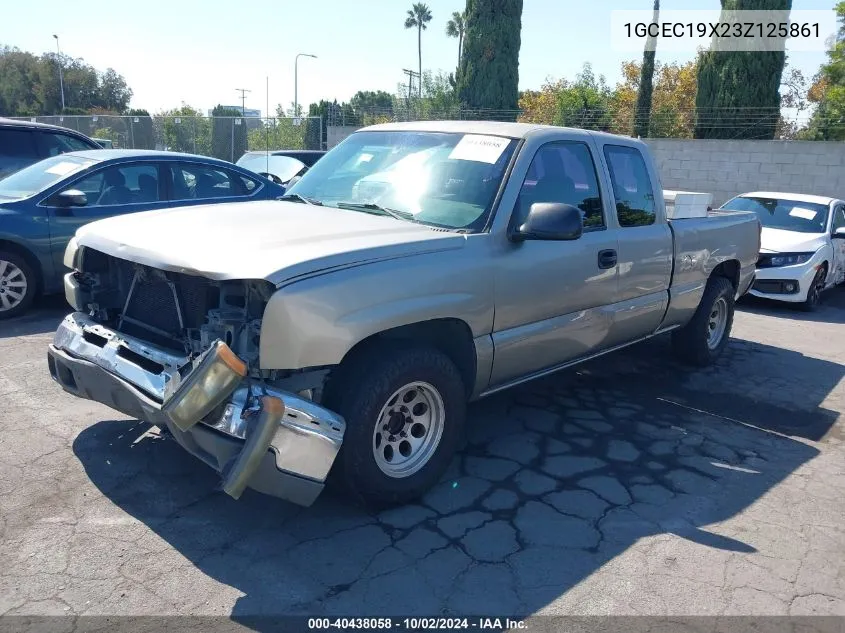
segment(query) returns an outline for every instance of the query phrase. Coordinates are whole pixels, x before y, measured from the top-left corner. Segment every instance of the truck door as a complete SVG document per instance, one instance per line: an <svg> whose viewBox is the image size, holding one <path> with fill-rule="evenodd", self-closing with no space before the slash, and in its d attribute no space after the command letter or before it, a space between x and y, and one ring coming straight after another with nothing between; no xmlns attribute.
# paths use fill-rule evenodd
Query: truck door
<svg viewBox="0 0 845 633"><path fill-rule="evenodd" d="M553 141L540 146L536 151L520 189L510 222L510 226L519 225L534 202L563 202L577 207L583 212L584 232L580 238L572 241L552 241L532 240L507 244L497 260L495 271L494 359L490 385L494 387L532 373L548 369L606 347L611 320L606 308L616 296L616 230L607 225L597 171L597 163L587 141Z"/></svg>
<svg viewBox="0 0 845 633"><path fill-rule="evenodd" d="M613 194L618 230L618 286L609 341L611 345L620 345L652 333L659 327L667 307L673 255L673 238L663 210L658 208L654 189L660 185L658 178L650 176L647 163L638 147L604 143L602 151Z"/></svg>

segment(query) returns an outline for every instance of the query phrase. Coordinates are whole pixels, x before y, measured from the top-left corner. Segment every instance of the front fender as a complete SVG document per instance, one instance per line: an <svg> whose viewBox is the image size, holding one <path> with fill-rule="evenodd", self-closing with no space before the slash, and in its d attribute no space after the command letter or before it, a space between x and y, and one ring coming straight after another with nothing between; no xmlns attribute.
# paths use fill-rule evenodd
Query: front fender
<svg viewBox="0 0 845 633"><path fill-rule="evenodd" d="M474 337L491 332L493 324L493 283L491 274L485 274L484 258L471 256L469 248L443 253L425 254L332 272L297 282L277 290L268 303L263 314L260 341L260 364L262 369L297 369L338 364L356 344L373 335L394 328L435 319L456 318L466 322Z"/></svg>

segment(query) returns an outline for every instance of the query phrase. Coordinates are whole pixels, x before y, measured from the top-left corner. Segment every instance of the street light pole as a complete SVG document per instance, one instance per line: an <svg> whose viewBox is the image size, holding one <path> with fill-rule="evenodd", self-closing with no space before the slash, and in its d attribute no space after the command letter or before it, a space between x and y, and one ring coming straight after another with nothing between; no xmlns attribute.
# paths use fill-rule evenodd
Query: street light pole
<svg viewBox="0 0 845 633"><path fill-rule="evenodd" d="M300 56L315 58L317 57L316 55L303 53L298 53L295 58L295 89L294 112L294 116L298 118L299 117L298 104L298 60Z"/></svg>
<svg viewBox="0 0 845 633"><path fill-rule="evenodd" d="M57 34L52 34L56 41L58 57L61 99L62 114L64 113L65 107L65 100L63 86L63 79L62 58L59 43L59 38Z"/></svg>

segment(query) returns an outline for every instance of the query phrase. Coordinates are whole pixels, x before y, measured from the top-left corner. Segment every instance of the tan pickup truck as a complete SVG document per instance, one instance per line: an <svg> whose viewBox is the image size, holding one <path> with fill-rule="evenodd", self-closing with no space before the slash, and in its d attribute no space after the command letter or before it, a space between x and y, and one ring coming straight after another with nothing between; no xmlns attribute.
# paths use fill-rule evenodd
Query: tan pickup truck
<svg viewBox="0 0 845 633"><path fill-rule="evenodd" d="M728 342L735 302L753 282L761 229L754 214L716 211L702 218L667 221L660 181L646 144L633 139L580 130L524 124L481 122L429 122L379 125L358 131L322 158L281 200L169 209L100 221L82 228L66 250L66 296L75 310L60 326L47 354L52 377L67 391L167 429L183 447L222 474L224 490L237 498L246 487L308 505L333 478L359 499L374 505L402 504L424 492L439 479L461 442L467 402L662 333L671 333L677 353L696 365L711 363Z"/></svg>

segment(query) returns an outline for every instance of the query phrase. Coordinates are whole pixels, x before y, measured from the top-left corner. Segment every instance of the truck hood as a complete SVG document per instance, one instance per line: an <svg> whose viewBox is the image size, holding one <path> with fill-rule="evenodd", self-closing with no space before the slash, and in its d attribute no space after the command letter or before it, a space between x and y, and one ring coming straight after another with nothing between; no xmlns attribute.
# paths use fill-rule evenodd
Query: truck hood
<svg viewBox="0 0 845 633"><path fill-rule="evenodd" d="M463 235L442 231L396 219L362 212L281 201L255 201L174 208L133 214L101 220L81 227L76 234L77 243L113 256L160 269L202 276L216 280L237 279L264 279L278 285L290 279L318 271L423 253L464 247L466 241Z"/></svg>
<svg viewBox="0 0 845 633"><path fill-rule="evenodd" d="M826 234L805 233L772 228L763 227L761 237L761 253L768 253L815 252L826 243Z"/></svg>

